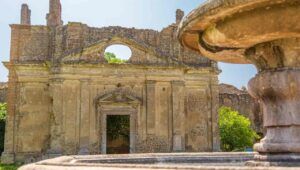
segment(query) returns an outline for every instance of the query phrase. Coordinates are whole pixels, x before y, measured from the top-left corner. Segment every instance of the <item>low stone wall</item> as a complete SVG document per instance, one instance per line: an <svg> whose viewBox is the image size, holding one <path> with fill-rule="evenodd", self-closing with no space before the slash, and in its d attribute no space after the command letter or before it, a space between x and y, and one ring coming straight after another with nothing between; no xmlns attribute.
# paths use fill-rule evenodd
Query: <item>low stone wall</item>
<svg viewBox="0 0 300 170"><path fill-rule="evenodd" d="M2 103L6 102L6 97L8 89L7 83L4 83L0 82L0 103Z"/></svg>
<svg viewBox="0 0 300 170"><path fill-rule="evenodd" d="M264 133L263 126L263 117L261 105L259 103L257 99L252 98L246 90L240 90L235 87L231 85L225 84L220 84L219 89L220 93L219 96L220 106L225 106L230 107L242 114L250 119L252 123L252 127L259 133Z"/></svg>

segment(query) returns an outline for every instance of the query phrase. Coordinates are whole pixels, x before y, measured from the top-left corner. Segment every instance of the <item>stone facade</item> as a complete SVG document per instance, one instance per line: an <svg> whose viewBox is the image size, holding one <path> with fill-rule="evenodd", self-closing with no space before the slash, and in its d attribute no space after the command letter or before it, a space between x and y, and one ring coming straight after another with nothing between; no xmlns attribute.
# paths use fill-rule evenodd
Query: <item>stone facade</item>
<svg viewBox="0 0 300 170"><path fill-rule="evenodd" d="M217 121L217 112L219 101L218 77L219 71L215 62L200 56L196 53L182 47L177 40L176 33L178 26L178 21L183 15L181 11L177 11L177 22L159 31L131 28L115 27L93 28L81 23L70 23L62 26L60 19L61 7L59 1L52 0L50 6L50 12L47 16L49 26L11 25L12 33L10 62L4 63L9 70L8 112L5 141L5 150L2 156L2 162L29 161L51 156L79 154L95 154L106 153L106 119L108 115L130 115L130 153L153 152L206 152L219 150L219 139ZM108 64L104 57L105 48L114 44L122 44L128 46L132 52L131 58L125 64Z"/></svg>
<svg viewBox="0 0 300 170"><path fill-rule="evenodd" d="M7 83L4 83L0 82L0 103L5 103L6 101L7 92L8 88Z"/></svg>
<svg viewBox="0 0 300 170"><path fill-rule="evenodd" d="M235 87L231 85L225 84L220 84L219 88L220 96L219 100L220 102L220 106L225 106L230 107L242 114L246 117L249 118L252 124L253 129L257 132L261 134L265 133L264 132L263 123L263 118L262 109L260 104L257 99L252 98L246 90L240 90Z"/></svg>

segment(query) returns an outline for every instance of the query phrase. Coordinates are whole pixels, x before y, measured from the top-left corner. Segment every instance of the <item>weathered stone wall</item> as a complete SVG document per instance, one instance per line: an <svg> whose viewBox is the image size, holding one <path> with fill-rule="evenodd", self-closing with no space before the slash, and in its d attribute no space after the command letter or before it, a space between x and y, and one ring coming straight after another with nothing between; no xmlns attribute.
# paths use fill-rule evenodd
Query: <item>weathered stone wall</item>
<svg viewBox="0 0 300 170"><path fill-rule="evenodd" d="M230 107L236 110L240 113L249 118L252 124L252 126L256 131L260 133L264 133L263 122L263 117L262 110L261 106L258 101L251 97L247 91L245 90L240 90L235 87L231 85L225 84L220 84L219 89L220 87L220 97L219 102L220 100L220 106L225 106Z"/></svg>
<svg viewBox="0 0 300 170"><path fill-rule="evenodd" d="M22 4L21 13L21 22L19 22L23 25L31 25L31 11L28 6L27 4Z"/></svg>
<svg viewBox="0 0 300 170"><path fill-rule="evenodd" d="M15 35L22 33L23 36L19 36L20 40L17 41L15 46L20 47L13 50L14 57L17 61L28 62L38 62L48 60L52 60L50 56L54 57L56 64L61 62L66 63L96 63L105 63L104 56L105 48L113 44L120 44L129 45L132 49L133 55L129 63L140 64L171 65L169 64L184 64L190 66L200 66L209 67L216 64L204 57L200 57L197 53L181 47L176 38L177 25L173 24L167 27L160 32L152 30L148 30L131 28L115 27L93 28L81 23L76 23L72 22L64 26L59 26L55 28L51 28L43 26L34 26L28 27L17 25L12 25L12 34ZM151 56L145 56L146 52L149 55L154 55L160 57L154 61L151 61ZM55 31L55 37L51 36ZM136 57L146 57L142 58L136 59ZM140 53L136 53L139 48ZM39 43L40 48L36 49L38 46Z"/></svg>
<svg viewBox="0 0 300 170"><path fill-rule="evenodd" d="M8 88L7 83L4 83L0 82L0 103L4 103L8 101L6 99L7 97L7 92Z"/></svg>
<svg viewBox="0 0 300 170"><path fill-rule="evenodd" d="M71 154L93 154L106 153L106 116L111 114L130 115L130 153L143 152L179 152L219 151L219 139L217 121L217 112L219 101L218 77L219 71L214 62L200 56L196 53L181 47L176 38L176 32L180 19L183 15L182 11L176 11L176 23L172 24L161 31L130 28L115 27L93 28L81 23L72 23L62 26L59 22L61 6L58 0L51 0L52 5L48 17L48 26L12 25L11 55L10 62L5 64L10 71L8 100L9 106L5 146L5 150L2 158L5 162L22 161L44 157ZM128 62L123 64L109 64L104 59L104 50L111 44L125 44L132 50L132 55Z"/></svg>
<svg viewBox="0 0 300 170"><path fill-rule="evenodd" d="M107 64L93 65L65 65L60 67L60 72L57 77L45 76L50 73L47 66L39 65L14 66L20 70L17 74L19 78L15 117L15 141L11 141L14 146L17 160L21 161L29 158L36 159L43 155L66 154L79 154L82 150L90 154L97 154L102 153L105 146L103 142L103 114L101 109L112 109L110 113L117 113L124 110L123 104L128 105L133 100L136 116L134 120L136 125L134 132L136 139L131 153L184 151L195 152L216 150L219 146L211 141L218 141L217 130L216 111L211 99L218 100L217 96L212 91L211 86L217 86L217 73L212 74L210 67L197 70L193 69L184 69L173 67L138 67L134 65L111 65ZM46 77L51 77L49 81Z"/></svg>
<svg viewBox="0 0 300 170"><path fill-rule="evenodd" d="M58 26L63 24L62 20L61 19L62 7L60 1L61 0L49 0L50 3L49 8L49 12L46 17L47 21L47 26L53 27Z"/></svg>

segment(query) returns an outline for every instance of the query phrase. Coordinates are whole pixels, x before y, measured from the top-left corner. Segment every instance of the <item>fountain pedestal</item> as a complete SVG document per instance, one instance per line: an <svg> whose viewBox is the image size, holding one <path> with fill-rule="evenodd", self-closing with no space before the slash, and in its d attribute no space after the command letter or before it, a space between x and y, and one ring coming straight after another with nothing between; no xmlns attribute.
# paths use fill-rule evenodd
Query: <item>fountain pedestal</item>
<svg viewBox="0 0 300 170"><path fill-rule="evenodd" d="M259 100L263 104L264 125L267 130L266 136L259 143L254 146L255 151L259 153L255 156L255 160L248 162L247 165L262 166L300 166L300 11L300 0L212 0L207 2L189 14L182 22L178 34L179 39L182 45L191 49L198 51L203 55L214 60L231 63L248 64L254 64L257 68L259 72L249 83L249 91L251 95Z"/></svg>
<svg viewBox="0 0 300 170"><path fill-rule="evenodd" d="M283 68L285 69L264 71L259 74L249 82L249 91L251 95L259 99L263 105L264 121L264 125L267 131L266 136L257 144L255 144L254 148L259 154L255 156L255 161L248 162L248 165L282 166L283 165L300 165L300 92L300 69L296 68Z"/></svg>

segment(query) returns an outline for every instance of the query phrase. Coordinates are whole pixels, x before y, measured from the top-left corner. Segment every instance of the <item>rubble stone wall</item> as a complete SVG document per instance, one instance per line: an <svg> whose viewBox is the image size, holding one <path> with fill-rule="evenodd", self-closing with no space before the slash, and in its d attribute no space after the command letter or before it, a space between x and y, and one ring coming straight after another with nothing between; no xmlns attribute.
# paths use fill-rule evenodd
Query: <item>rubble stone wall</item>
<svg viewBox="0 0 300 170"><path fill-rule="evenodd" d="M130 114L130 152L201 152L220 151L217 117L217 111L219 103L218 70L216 63L190 50L181 47L176 36L179 21L183 16L183 12L178 10L174 19L174 23L159 31L144 29L113 27L94 28L81 23L72 22L64 25L60 21L61 6L58 0L51 0L50 12L47 18L48 26L18 25L12 25L11 50L10 62L5 64L9 71L8 114L6 128L5 150L2 156L3 163L11 163L17 161L36 160L42 158L60 155L93 154L106 153L106 116L112 114ZM109 64L104 58L105 50L109 45L120 44L128 46L132 52L132 56L125 64Z"/></svg>
<svg viewBox="0 0 300 170"><path fill-rule="evenodd" d="M262 109L260 104L257 99L252 98L246 90L240 90L235 87L231 85L225 84L220 84L220 95L219 93L220 99L219 98L220 103L220 107L223 106L231 107L232 108L245 116L251 120L252 126L256 131L260 133L264 133L263 122L263 118Z"/></svg>

